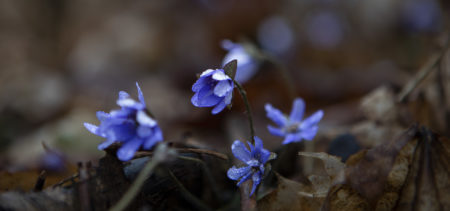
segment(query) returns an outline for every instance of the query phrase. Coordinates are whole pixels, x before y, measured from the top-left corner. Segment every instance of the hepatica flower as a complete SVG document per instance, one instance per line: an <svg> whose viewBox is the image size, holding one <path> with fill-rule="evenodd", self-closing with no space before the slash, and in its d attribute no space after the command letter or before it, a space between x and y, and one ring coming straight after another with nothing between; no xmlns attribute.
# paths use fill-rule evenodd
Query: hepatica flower
<svg viewBox="0 0 450 211"><path fill-rule="evenodd" d="M233 90L234 86L233 80L227 75L225 73L223 69L208 69L201 74L199 79L196 81L192 87L192 91L196 93L194 95L191 99L192 104L197 107L214 107L211 113L216 114L222 111L225 107L231 103L232 95Z"/></svg>
<svg viewBox="0 0 450 211"><path fill-rule="evenodd" d="M98 150L102 150L114 143L120 143L122 144L117 153L118 158L123 161L129 161L140 147L147 150L152 148L157 143L163 140L162 133L157 123L153 118L149 116L144 99L143 94L137 82L136 84L137 85L139 101L138 102L131 98L129 94L123 91L119 92L119 97L116 103L122 108L108 113L100 111L96 113L101 125L97 126L89 123L84 123L84 127L94 134L107 139L102 143L98 146Z"/></svg>
<svg viewBox="0 0 450 211"><path fill-rule="evenodd" d="M237 66L236 74L235 76L235 80L240 83L244 83L254 76L258 69L259 63L253 56L251 56L241 44L231 42L230 40L222 40L222 47L226 50L228 50L228 52L225 56L222 63L224 65L231 61L235 59L238 61Z"/></svg>
<svg viewBox="0 0 450 211"><path fill-rule="evenodd" d="M323 116L323 111L321 110L317 111L309 117L302 121L303 115L304 115L305 105L304 101L300 97L294 100L292 111L289 116L285 115L279 110L273 107L269 104L265 104L265 109L267 113L267 117L271 119L278 127L274 127L270 125L268 127L269 132L273 135L279 136L284 138L283 144L287 144L293 142L299 142L303 139L308 140L312 140L316 134L318 129L317 125Z"/></svg>
<svg viewBox="0 0 450 211"><path fill-rule="evenodd" d="M252 189L250 195L252 195L256 189L257 186L259 185L264 174L266 162L269 160L271 153L267 150L263 148L262 140L255 136L254 138L255 142L255 146L248 142L250 148L250 152L245 146L245 144L238 140L234 141L232 145L232 151L235 157L244 162L244 166L239 168L234 166L228 170L227 175L231 180L239 180L236 186L240 186L244 182L250 179L253 180L253 184Z"/></svg>

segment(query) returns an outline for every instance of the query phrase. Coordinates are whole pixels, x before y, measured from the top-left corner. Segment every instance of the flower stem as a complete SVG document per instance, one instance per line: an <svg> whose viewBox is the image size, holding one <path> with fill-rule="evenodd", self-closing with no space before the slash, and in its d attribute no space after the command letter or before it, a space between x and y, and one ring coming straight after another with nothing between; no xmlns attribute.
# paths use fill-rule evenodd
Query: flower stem
<svg viewBox="0 0 450 211"><path fill-rule="evenodd" d="M250 139L253 144L254 144L254 138L255 134L254 129L252 116L251 109L248 98L246 92L242 86L236 81L233 78L233 81L235 84L244 102L246 108L250 131Z"/></svg>
<svg viewBox="0 0 450 211"><path fill-rule="evenodd" d="M155 167L159 164L159 160L157 159L150 159L145 166L141 171L131 186L120 200L115 206L110 209L110 211L118 211L125 210L128 205L132 202L135 197L139 192L146 179L151 175Z"/></svg>

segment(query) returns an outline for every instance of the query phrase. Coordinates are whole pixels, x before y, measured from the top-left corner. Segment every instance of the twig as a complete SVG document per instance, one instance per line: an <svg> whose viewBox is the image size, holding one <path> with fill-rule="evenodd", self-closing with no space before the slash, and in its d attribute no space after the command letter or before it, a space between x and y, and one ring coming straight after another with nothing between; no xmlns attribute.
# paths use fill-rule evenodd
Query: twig
<svg viewBox="0 0 450 211"><path fill-rule="evenodd" d="M43 170L38 177L34 187L34 191L42 191L43 187L45 183L46 177L46 172L47 171Z"/></svg>
<svg viewBox="0 0 450 211"><path fill-rule="evenodd" d="M406 98L432 71L436 69L436 66L440 60L442 56L442 53L436 53L431 56L427 61L424 66L420 69L414 77L414 79L410 81L406 84L398 95L397 100L397 102L403 102Z"/></svg>
<svg viewBox="0 0 450 211"><path fill-rule="evenodd" d="M200 200L186 189L184 186L175 176L169 169L167 169L168 173L171 178L175 183L178 187L182 196L189 202L194 206L195 206L197 210L204 210L206 211L213 210L206 205Z"/></svg>
<svg viewBox="0 0 450 211"><path fill-rule="evenodd" d="M179 159L195 162L200 164L201 165L204 172L208 181L210 184L216 199L221 199L219 190L218 188L215 180L211 173L211 172L206 164L203 160L195 158L184 156L178 156Z"/></svg>
<svg viewBox="0 0 450 211"><path fill-rule="evenodd" d="M181 153L185 152L189 152L193 153L210 155L224 160L228 160L228 156L224 154L210 150L204 149L185 148L174 148L177 152L181 152ZM134 158L138 158L150 156L154 154L153 152L139 151L137 153L136 151Z"/></svg>
<svg viewBox="0 0 450 211"><path fill-rule="evenodd" d="M117 204L110 209L112 211L121 211L125 209L133 200L135 197L139 192L146 179L151 175L154 169L159 163L160 161L157 159L150 159L141 171L138 176L127 191L120 200Z"/></svg>
<svg viewBox="0 0 450 211"><path fill-rule="evenodd" d="M79 199L80 203L80 210L86 211L91 210L91 207L90 202L88 182L89 178L89 171L90 171L87 166L82 163L78 163L78 173L80 176L80 180L78 188Z"/></svg>
<svg viewBox="0 0 450 211"><path fill-rule="evenodd" d="M246 92L243 88L237 81L233 79L233 81L238 89L239 92L244 102L246 108L250 131L250 139L253 144L254 144L254 137L255 135L252 116L251 109Z"/></svg>
<svg viewBox="0 0 450 211"><path fill-rule="evenodd" d="M79 177L79 174L77 173L68 178L66 178L56 184L52 186L52 188L56 188L56 187L60 186L69 181L73 181L75 179Z"/></svg>

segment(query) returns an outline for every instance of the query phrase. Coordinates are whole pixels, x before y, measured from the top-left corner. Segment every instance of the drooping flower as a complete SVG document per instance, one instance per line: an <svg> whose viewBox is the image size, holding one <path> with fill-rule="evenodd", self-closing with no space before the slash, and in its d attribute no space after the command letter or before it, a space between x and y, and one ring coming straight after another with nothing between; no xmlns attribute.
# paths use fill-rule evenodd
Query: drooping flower
<svg viewBox="0 0 450 211"><path fill-rule="evenodd" d="M223 49L228 50L228 52L225 56L222 62L224 65L233 60L237 60L237 68L235 78L236 81L242 84L246 82L252 78L256 73L258 69L259 65L259 61L249 54L245 48L241 44L235 43L229 40L223 40L221 44Z"/></svg>
<svg viewBox="0 0 450 211"><path fill-rule="evenodd" d="M234 166L228 170L227 175L231 180L239 180L236 186L240 186L244 182L250 179L254 180L252 188L250 195L252 195L260 183L265 172L265 167L266 162L270 159L271 153L267 150L263 148L262 140L255 136L254 138L255 142L255 147L249 142L247 142L250 148L250 152L245 146L245 144L238 140L234 141L231 148L233 153L235 157L244 162L245 166L239 167Z"/></svg>
<svg viewBox="0 0 450 211"><path fill-rule="evenodd" d="M287 144L293 142L299 142L303 139L308 140L312 140L316 134L318 129L317 125L323 116L323 111L321 110L317 111L309 117L302 121L303 115L304 115L305 105L304 101L300 98L296 98L293 103L293 107L290 116L285 115L279 110L273 107L269 104L265 104L265 109L267 113L267 117L271 119L279 128L268 125L268 129L271 134L276 136L285 137L283 144Z"/></svg>
<svg viewBox="0 0 450 211"><path fill-rule="evenodd" d="M191 99L192 104L197 107L214 107L211 113L216 114L223 110L225 107L231 103L232 95L233 90L234 86L233 80L227 75L225 73L223 69L208 69L201 74L199 79L196 81L192 87L192 91L196 93L194 95Z"/></svg>
<svg viewBox="0 0 450 211"><path fill-rule="evenodd" d="M150 116L145 103L142 91L137 83L138 94L139 102L138 102L131 98L129 94L123 91L119 92L119 97L116 103L122 108L120 109L111 111L109 114L102 111L97 111L97 117L101 124L98 126L88 123L83 123L87 130L96 135L106 138L105 142L101 143L98 147L99 150L102 150L114 143L120 143L122 144L117 153L118 158L123 161L129 161L140 147L147 150L152 148L157 143L163 140L162 132L156 121Z"/></svg>

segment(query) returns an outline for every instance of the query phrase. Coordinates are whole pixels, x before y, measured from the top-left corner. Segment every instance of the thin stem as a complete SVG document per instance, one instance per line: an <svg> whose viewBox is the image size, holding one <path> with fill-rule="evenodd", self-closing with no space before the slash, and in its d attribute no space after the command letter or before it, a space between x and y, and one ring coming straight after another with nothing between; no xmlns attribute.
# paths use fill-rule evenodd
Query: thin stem
<svg viewBox="0 0 450 211"><path fill-rule="evenodd" d="M130 187L120 200L115 206L110 209L110 211L120 211L125 210L128 205L132 202L135 197L139 192L146 179L151 175L154 169L159 163L158 159L151 159L151 160L147 162L147 163L141 171L138 176Z"/></svg>
<svg viewBox="0 0 450 211"><path fill-rule="evenodd" d="M182 153L190 153L203 154L213 156L220 159L224 160L228 160L228 156L224 154L210 150L204 149L186 148L174 148L177 152ZM153 152L141 151L137 151L139 152L136 152L134 157L135 159L138 158L150 156L154 154Z"/></svg>
<svg viewBox="0 0 450 211"><path fill-rule="evenodd" d="M178 156L179 159L185 160L198 163L202 166L202 170L203 170L207 179L211 186L213 192L215 196L215 198L220 199L220 193L215 180L211 172L206 164L203 160L195 158L184 156Z"/></svg>
<svg viewBox="0 0 450 211"><path fill-rule="evenodd" d="M233 81L235 84L244 102L246 108L250 131L250 139L254 145L254 138L255 134L254 129L252 115L251 109L246 92L243 88L238 82L233 79Z"/></svg>
<svg viewBox="0 0 450 211"><path fill-rule="evenodd" d="M197 210L212 210L207 206L200 200L186 189L184 186L175 176L169 169L167 169L168 173L171 178L175 183L178 187L183 197L185 197L186 200L196 207Z"/></svg>
<svg viewBox="0 0 450 211"><path fill-rule="evenodd" d="M288 92L289 97L291 101L295 99L296 95L295 85L286 66L275 57L270 54L266 52L261 52L263 57L264 58L275 66L281 73L282 79L286 82L284 83Z"/></svg>

